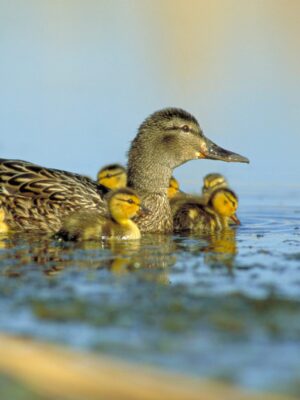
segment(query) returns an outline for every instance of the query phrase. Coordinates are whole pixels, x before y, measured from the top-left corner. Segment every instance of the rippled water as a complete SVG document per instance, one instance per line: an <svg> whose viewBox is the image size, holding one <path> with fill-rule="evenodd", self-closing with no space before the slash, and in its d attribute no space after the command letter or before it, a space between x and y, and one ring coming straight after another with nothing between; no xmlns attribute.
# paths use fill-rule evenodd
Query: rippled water
<svg viewBox="0 0 300 400"><path fill-rule="evenodd" d="M69 244L59 243L46 237L4 236L0 242L0 330L18 333L119 356L139 362L145 362L197 376L220 378L252 388L300 394L300 206L269 206L265 205L245 206L238 215L244 224L235 231L229 231L210 236L167 236L149 235L144 237L140 245L124 243L109 248L98 243Z"/></svg>

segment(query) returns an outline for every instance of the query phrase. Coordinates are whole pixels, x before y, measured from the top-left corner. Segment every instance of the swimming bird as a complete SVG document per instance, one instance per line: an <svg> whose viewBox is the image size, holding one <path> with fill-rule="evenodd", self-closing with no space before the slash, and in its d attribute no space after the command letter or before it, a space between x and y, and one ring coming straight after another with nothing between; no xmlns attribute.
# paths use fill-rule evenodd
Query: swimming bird
<svg viewBox="0 0 300 400"><path fill-rule="evenodd" d="M212 192L220 188L227 188L228 186L228 182L226 179L222 174L218 173L210 173L203 177L202 195L205 202L207 202L211 196Z"/></svg>
<svg viewBox="0 0 300 400"><path fill-rule="evenodd" d="M214 231L228 228L230 219L236 224L240 224L240 223L236 215L236 211L238 206L238 197L231 189L225 188L220 188L213 192L212 192L207 204L203 204L200 198L190 199L177 209L176 213L174 215L174 230L178 232L183 231Z"/></svg>
<svg viewBox="0 0 300 400"><path fill-rule="evenodd" d="M182 109L174 108L167 108L151 114L141 125L136 136L131 144L128 155L128 186L136 191L146 208L150 210L149 214L136 217L136 221L141 232L159 232L164 233L173 231L173 224L167 192L173 169L190 160L207 158L232 162L250 162L247 158L221 148L205 137L195 117ZM5 213L6 222L11 230L43 230L47 232L55 232L60 230L63 220L73 212L81 210L96 210L103 216L107 211L107 204L101 187L95 182L88 178L77 174L55 169L45 168L25 161L0 159L0 200Z"/></svg>
<svg viewBox="0 0 300 400"><path fill-rule="evenodd" d="M61 229L56 236L68 240L93 240L106 239L110 240L139 239L141 235L138 226L131 219L140 212L145 211L142 206L140 198L132 189L126 188L122 188L115 191L110 192L108 199L108 215L104 216L97 211L80 211L72 214L66 218Z"/></svg>
<svg viewBox="0 0 300 400"><path fill-rule="evenodd" d="M126 170L122 165L118 164L110 164L105 166L100 169L97 175L97 181L99 185L103 186L103 192L107 191L107 192L121 188L126 187L127 183L127 174Z"/></svg>

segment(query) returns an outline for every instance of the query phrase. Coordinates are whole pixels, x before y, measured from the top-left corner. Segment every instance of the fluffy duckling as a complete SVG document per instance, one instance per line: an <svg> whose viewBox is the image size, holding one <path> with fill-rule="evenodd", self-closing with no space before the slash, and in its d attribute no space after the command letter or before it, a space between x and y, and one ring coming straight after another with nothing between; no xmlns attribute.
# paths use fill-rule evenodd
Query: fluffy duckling
<svg viewBox="0 0 300 400"><path fill-rule="evenodd" d="M171 200L173 198L180 192L179 183L175 177L173 176L172 176L169 182L169 186L167 190L167 195L169 200Z"/></svg>
<svg viewBox="0 0 300 400"><path fill-rule="evenodd" d="M238 206L238 197L233 191L227 188L221 188L212 192L212 193L207 204L203 204L199 198L191 199L186 202L178 209L174 215L174 231L211 231L220 230L228 227L230 219L236 224L241 224L235 214Z"/></svg>
<svg viewBox="0 0 300 400"><path fill-rule="evenodd" d="M178 108L167 108L153 113L141 124L128 152L128 187L135 189L145 205L152 212L147 215L140 215L136 221L141 232L166 233L173 231L173 223L170 205L167 195L167 189L174 169L190 160L199 159L215 159L231 162L250 162L247 158L219 147L205 136L196 118L188 112ZM9 228L16 231L42 230L48 232L56 232L60 230L65 219L73 213L83 210L93 213L98 211L104 217L108 212L106 199L98 184L92 180L77 174L55 169L45 168L25 161L0 159L0 200L5 213L6 221Z"/></svg>
<svg viewBox="0 0 300 400"><path fill-rule="evenodd" d="M227 188L228 186L228 182L225 177L221 174L217 173L211 173L206 175L203 179L202 194L203 197L205 202L207 202L211 196L212 192L220 188Z"/></svg>
<svg viewBox="0 0 300 400"><path fill-rule="evenodd" d="M110 190L114 190L126 187L127 185L127 174L126 170L122 165L118 164L110 164L100 169L97 175L97 181L99 185L103 186L106 190L108 193Z"/></svg>
<svg viewBox="0 0 300 400"><path fill-rule="evenodd" d="M111 240L139 239L141 235L138 226L131 219L141 211L145 211L141 204L141 200L133 190L128 188L124 188L111 192L108 198L108 207L109 215L105 217L97 211L84 211L73 214L66 219L61 230L57 236L66 240L99 240L99 238Z"/></svg>

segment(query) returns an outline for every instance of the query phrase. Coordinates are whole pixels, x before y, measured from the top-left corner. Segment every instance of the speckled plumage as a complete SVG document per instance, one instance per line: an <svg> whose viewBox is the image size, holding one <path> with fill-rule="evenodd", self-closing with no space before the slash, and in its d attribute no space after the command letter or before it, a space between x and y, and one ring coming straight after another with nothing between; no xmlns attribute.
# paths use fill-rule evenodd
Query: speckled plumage
<svg viewBox="0 0 300 400"><path fill-rule="evenodd" d="M17 160L8 160L0 159L0 203L5 213L5 221L8 225L10 230L40 230L54 232L60 229L62 220L68 215L78 210L88 209L99 210L105 210L106 206L101 197L102 193L97 184L88 178L75 174L54 169L45 168L28 162Z"/></svg>

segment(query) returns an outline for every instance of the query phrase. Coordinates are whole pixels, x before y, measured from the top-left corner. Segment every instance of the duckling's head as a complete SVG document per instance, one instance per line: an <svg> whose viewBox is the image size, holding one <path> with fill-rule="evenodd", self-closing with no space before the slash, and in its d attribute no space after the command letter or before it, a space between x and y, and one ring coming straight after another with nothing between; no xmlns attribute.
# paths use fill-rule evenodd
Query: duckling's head
<svg viewBox="0 0 300 400"><path fill-rule="evenodd" d="M167 190L167 193L168 199L172 199L179 191L179 184L175 177L173 176L172 176L169 182L169 186Z"/></svg>
<svg viewBox="0 0 300 400"><path fill-rule="evenodd" d="M203 183L202 192L205 193L212 190L219 188L223 188L228 187L228 183L226 179L222 174L216 173L209 173L211 174L207 174L203 179Z"/></svg>
<svg viewBox="0 0 300 400"><path fill-rule="evenodd" d="M235 213L238 207L238 198L236 194L231 190L227 188L221 188L212 193L211 197L208 204L210 205L217 214L223 217L227 217L233 220L237 224L239 224L239 221Z"/></svg>
<svg viewBox="0 0 300 400"><path fill-rule="evenodd" d="M163 185L166 190L174 168L190 160L202 158L215 159L226 161L245 162L250 162L246 158L221 148L205 137L195 117L183 110L178 108L168 108L156 112L149 116L141 125L137 135L133 141L129 152L128 163L128 182L130 187L139 187L141 179L145 180L146 175L147 184L153 188L155 185L154 181L159 177L159 181L156 186Z"/></svg>
<svg viewBox="0 0 300 400"><path fill-rule="evenodd" d="M118 164L111 164L104 167L98 172L97 176L97 180L100 185L102 185L111 190L119 189L125 187L126 187L127 181L127 174L126 169L122 166Z"/></svg>
<svg viewBox="0 0 300 400"><path fill-rule="evenodd" d="M131 189L127 188L123 188L112 192L108 200L108 208L112 217L115 221L120 222L128 220L134 217L142 208L141 201L138 195Z"/></svg>

